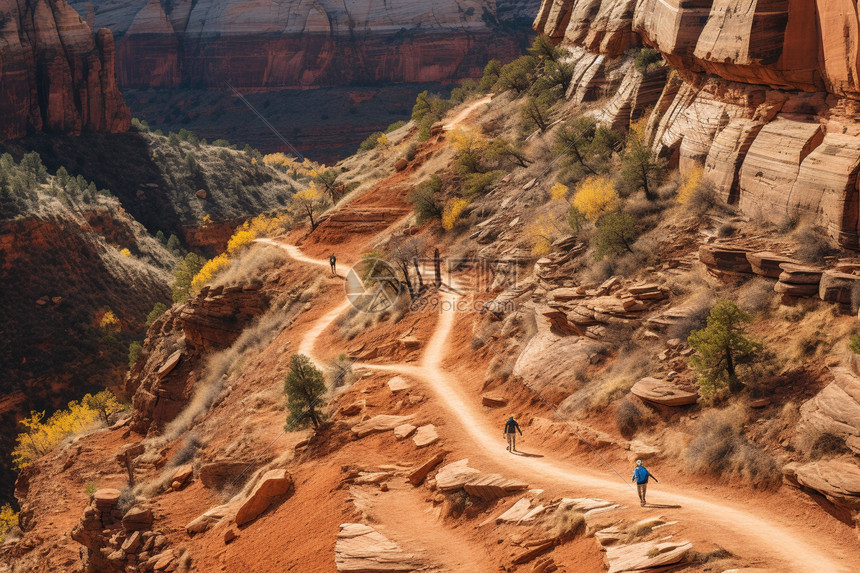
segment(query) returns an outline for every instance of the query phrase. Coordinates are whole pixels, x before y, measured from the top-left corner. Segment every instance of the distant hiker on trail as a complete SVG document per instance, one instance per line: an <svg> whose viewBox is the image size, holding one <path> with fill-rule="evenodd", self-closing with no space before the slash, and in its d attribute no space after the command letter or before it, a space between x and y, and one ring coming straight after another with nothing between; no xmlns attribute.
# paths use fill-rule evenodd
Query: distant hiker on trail
<svg viewBox="0 0 860 573"><path fill-rule="evenodd" d="M332 253L330 256L329 260L331 268L332 275L336 275L336 256Z"/></svg>
<svg viewBox="0 0 860 573"><path fill-rule="evenodd" d="M505 424L504 429L504 435L507 441L507 451L514 453L516 450L515 444L516 438L516 432L519 432L522 436L522 431L512 415Z"/></svg>
<svg viewBox="0 0 860 573"><path fill-rule="evenodd" d="M638 494L640 499L641 506L646 506L646 499L645 499L648 480L651 478L658 482L657 478L651 474L642 464L642 460L636 460L636 466L634 470L632 479L637 485Z"/></svg>

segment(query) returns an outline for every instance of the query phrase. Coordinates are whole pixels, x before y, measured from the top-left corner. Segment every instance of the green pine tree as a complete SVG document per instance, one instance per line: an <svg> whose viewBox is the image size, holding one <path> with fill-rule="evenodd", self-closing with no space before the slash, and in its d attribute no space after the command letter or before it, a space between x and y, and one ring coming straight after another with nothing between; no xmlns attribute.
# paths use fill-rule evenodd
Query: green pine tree
<svg viewBox="0 0 860 573"><path fill-rule="evenodd" d="M761 349L761 344L750 339L745 336L746 325L752 322L752 317L731 301L721 300L710 310L705 329L693 331L688 338L689 345L698 352L690 358L690 364L699 372L699 385L704 396L710 396L726 388L733 393L738 392L744 388L738 370L740 366L750 363Z"/></svg>
<svg viewBox="0 0 860 573"><path fill-rule="evenodd" d="M325 417L319 408L324 404L322 397L326 390L323 373L313 365L308 357L302 354L293 354L291 358L290 370L285 377L284 390L288 397L288 404L289 414L287 418L287 426L301 427L310 421L316 429Z"/></svg>

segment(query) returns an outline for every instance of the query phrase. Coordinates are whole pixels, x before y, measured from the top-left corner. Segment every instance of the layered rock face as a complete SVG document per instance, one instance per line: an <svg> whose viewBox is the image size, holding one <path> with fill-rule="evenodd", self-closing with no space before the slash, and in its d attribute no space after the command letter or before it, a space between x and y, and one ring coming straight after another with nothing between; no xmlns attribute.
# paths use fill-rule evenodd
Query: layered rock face
<svg viewBox="0 0 860 573"><path fill-rule="evenodd" d="M432 3L409 1L387 2L367 1L345 4L337 1L275 0L96 0L71 2L78 11L97 25L109 27L118 38L118 76L122 87L222 87L225 80L243 88L320 87L373 82L431 82L477 75L488 58L513 58L521 51L525 22L533 16L538 0L502 0L495 2L444 0Z"/></svg>
<svg viewBox="0 0 860 573"><path fill-rule="evenodd" d="M635 117L636 110L654 107L648 122L655 152L677 163L683 173L699 166L723 198L752 216L774 222L796 215L811 217L845 247L859 249L860 203L857 174L860 169L860 124L855 117L860 104L860 59L857 48L860 20L853 5L839 0L808 2L786 0L545 0L535 22L535 29L572 48L579 72L570 93L581 101L594 100L611 88L615 95L598 117L605 123L616 126ZM625 74L607 63L631 48L645 45L653 47L679 72L679 78L667 81L661 95L655 95L653 78L632 69Z"/></svg>
<svg viewBox="0 0 860 573"><path fill-rule="evenodd" d="M79 134L83 131L121 132L129 129L131 116L117 87L114 71L115 49L112 33L106 29L99 30L94 36L90 28L64 0L0 0L0 140L15 138L36 131Z"/></svg>

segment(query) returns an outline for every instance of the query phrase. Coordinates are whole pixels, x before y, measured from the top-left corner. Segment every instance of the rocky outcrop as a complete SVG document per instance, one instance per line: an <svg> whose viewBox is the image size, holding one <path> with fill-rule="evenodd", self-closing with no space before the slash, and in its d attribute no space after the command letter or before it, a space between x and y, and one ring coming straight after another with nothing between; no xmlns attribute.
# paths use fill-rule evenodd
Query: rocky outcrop
<svg viewBox="0 0 860 573"><path fill-rule="evenodd" d="M656 542L647 541L629 545L611 546L607 547L605 558L609 566L609 573L660 571L664 570L669 566L677 564L682 561L693 547L692 543L683 541L672 541Z"/></svg>
<svg viewBox="0 0 860 573"><path fill-rule="evenodd" d="M76 0L71 3L84 15L91 14L96 25L111 28L118 40L118 78L122 87L222 87L225 79L238 87L252 88L317 87L365 83L430 82L477 76L489 58L509 60L517 56L527 36L524 21L534 16L538 0L503 0L489 5L476 0L435 2L431 5L419 2L345 4L330 0L315 2L282 2L275 0L203 0L199 1L135 0L119 3L108 0Z"/></svg>
<svg viewBox="0 0 860 573"><path fill-rule="evenodd" d="M252 320L268 310L269 298L258 282L245 287L203 287L198 295L184 305L170 309L152 325L144 342L142 356L130 371L126 383L126 394L133 396L134 414L132 426L136 431L160 430L166 423L174 419L189 401L200 373L201 360L206 354L229 347L239 336Z"/></svg>
<svg viewBox="0 0 860 573"><path fill-rule="evenodd" d="M820 436L829 435L844 440L847 447L860 456L860 378L847 368L833 368L831 372L834 379L814 397L802 405L800 409L801 418L797 428L800 449L808 451Z"/></svg>
<svg viewBox="0 0 860 573"><path fill-rule="evenodd" d="M860 126L855 117L860 104L860 62L853 39L860 33L860 17L834 0L811 3L759 2L748 6L692 0L544 0L534 27L569 48L576 71L567 97L583 102L581 95L603 85L611 86L615 95L596 116L603 124L620 129L628 118L627 107L632 107L631 118L654 105L647 125L654 152L680 167L682 173L699 167L721 197L750 216L773 223L802 214L823 227L844 247L860 250L860 195L857 176L860 171ZM637 46L655 47L681 77L668 82L656 102L650 90L646 98L633 98L633 71L621 82L617 71L631 65L630 59L614 62L626 49Z"/></svg>
<svg viewBox="0 0 860 573"><path fill-rule="evenodd" d="M830 513L845 523L860 526L860 469L854 462L834 459L821 461L800 465L792 463L787 465L783 470L787 482L798 487L809 494Z"/></svg>
<svg viewBox="0 0 860 573"><path fill-rule="evenodd" d="M83 131L120 132L129 130L131 116L117 87L114 70L115 50L113 37L109 29L101 29L96 34L64 0L3 0L0 4L0 115L0 141L39 131L79 134Z"/></svg>

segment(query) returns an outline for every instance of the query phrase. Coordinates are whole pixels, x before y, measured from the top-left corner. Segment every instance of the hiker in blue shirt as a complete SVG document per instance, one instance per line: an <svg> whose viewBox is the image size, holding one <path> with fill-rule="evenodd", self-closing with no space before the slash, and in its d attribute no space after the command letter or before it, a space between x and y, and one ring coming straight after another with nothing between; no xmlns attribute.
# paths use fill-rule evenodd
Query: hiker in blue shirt
<svg viewBox="0 0 860 573"><path fill-rule="evenodd" d="M651 478L658 482L657 478L651 474L642 464L642 460L636 460L636 467L634 470L632 479L637 485L637 489L640 500L641 506L646 506L646 499L645 499L648 480Z"/></svg>
<svg viewBox="0 0 860 573"><path fill-rule="evenodd" d="M522 431L512 415L505 424L504 429L504 435L507 441L507 451L514 453L516 450L515 446L516 436L516 432L519 432L522 436Z"/></svg>

